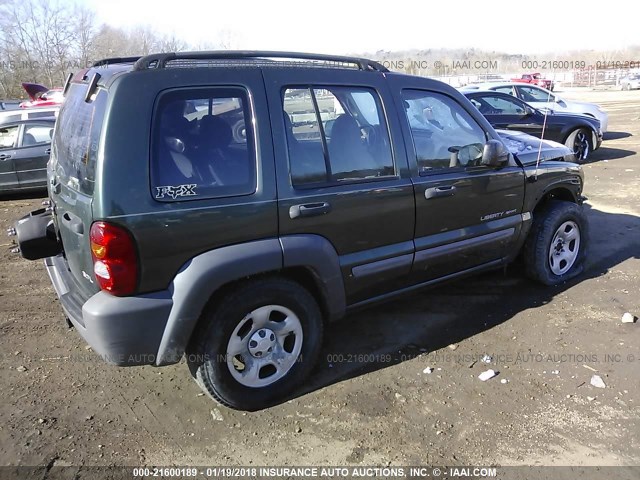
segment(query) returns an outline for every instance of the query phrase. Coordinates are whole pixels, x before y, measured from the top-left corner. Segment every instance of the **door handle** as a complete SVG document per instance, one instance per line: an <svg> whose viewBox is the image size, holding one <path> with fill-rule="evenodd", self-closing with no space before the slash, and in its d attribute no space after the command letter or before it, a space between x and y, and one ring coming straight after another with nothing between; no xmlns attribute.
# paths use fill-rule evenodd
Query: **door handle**
<svg viewBox="0 0 640 480"><path fill-rule="evenodd" d="M289 213L291 220L299 217L308 217L322 215L329 213L331 209L331 205L327 202L316 202L318 203L313 203L290 206Z"/></svg>
<svg viewBox="0 0 640 480"><path fill-rule="evenodd" d="M0 160L7 160L11 158L11 155L4 154L0 154Z"/></svg>
<svg viewBox="0 0 640 480"><path fill-rule="evenodd" d="M443 186L428 188L425 191L425 199L429 199L441 197L447 197L455 195L456 187L452 185L447 186Z"/></svg>

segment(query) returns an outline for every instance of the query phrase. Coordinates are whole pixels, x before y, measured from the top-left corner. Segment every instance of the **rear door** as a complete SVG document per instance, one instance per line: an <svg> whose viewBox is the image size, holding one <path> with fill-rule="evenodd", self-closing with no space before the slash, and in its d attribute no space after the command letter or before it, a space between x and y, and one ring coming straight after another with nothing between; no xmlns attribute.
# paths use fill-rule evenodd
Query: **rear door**
<svg viewBox="0 0 640 480"><path fill-rule="evenodd" d="M100 137L107 99L107 91L100 88L85 102L85 96L87 88L87 83L73 83L70 87L58 119L53 139L49 177L49 192L55 208L55 218L63 244L64 252L69 268L84 296L88 297L99 290L93 279L93 266L90 250L89 236L92 219L92 204L96 164L100 143Z"/></svg>
<svg viewBox="0 0 640 480"><path fill-rule="evenodd" d="M345 284L348 304L394 289L409 274L413 258L413 238L415 209L412 184L408 174L406 154L386 83L381 73L309 68L296 71L289 69L264 69L274 141L278 182L278 214L280 235L308 234L321 236L329 240L338 254Z"/></svg>
<svg viewBox="0 0 640 480"><path fill-rule="evenodd" d="M416 214L414 274L424 281L436 279L477 267L500 262L507 252L510 244L516 240L521 226L524 189L524 172L512 159L508 165L498 168L481 165L483 145L496 134L485 129L480 114L467 109L472 107L457 94L431 90L418 78L392 77L390 81L402 121L415 191Z"/></svg>
<svg viewBox="0 0 640 480"><path fill-rule="evenodd" d="M13 190L19 187L17 177L14 166L14 159L16 152L15 147L17 143L19 134L19 125L12 125L8 124L0 127L0 192Z"/></svg>
<svg viewBox="0 0 640 480"><path fill-rule="evenodd" d="M14 159L14 164L19 183L21 188L29 188L46 187L47 177L47 164L51 150L51 142L53 134L54 124L51 122L40 122L36 123L22 124L18 147Z"/></svg>

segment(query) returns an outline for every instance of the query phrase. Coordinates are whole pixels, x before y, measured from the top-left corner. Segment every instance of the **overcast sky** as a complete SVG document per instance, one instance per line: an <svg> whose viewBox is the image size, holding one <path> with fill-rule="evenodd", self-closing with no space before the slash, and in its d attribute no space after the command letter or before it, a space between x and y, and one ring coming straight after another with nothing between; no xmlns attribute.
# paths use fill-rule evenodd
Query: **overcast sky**
<svg viewBox="0 0 640 480"><path fill-rule="evenodd" d="M97 12L98 20L119 27L130 27L140 23L150 25L160 33L174 34L192 44L214 46L222 40L237 49L287 50L335 54L375 52L379 50L393 50L439 48L474 48L512 53L542 53L580 49L609 50L640 43L637 9L632 2L617 0L603 2L571 1L544 3L521 0L504 2L504 8L495 8L493 2L464 0L429 2L394 0L388 2L376 1L323 0L318 2L297 0L81 0Z"/></svg>

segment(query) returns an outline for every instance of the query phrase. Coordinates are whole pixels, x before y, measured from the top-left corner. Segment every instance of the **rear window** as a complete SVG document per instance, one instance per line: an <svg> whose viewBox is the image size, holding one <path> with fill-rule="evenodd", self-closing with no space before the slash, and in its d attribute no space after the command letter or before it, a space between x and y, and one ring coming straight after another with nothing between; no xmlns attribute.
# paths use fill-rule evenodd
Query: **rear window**
<svg viewBox="0 0 640 480"><path fill-rule="evenodd" d="M60 111L57 121L52 149L52 156L57 162L57 172L62 183L75 190L88 195L93 195L95 176L95 169L100 136L102 128L108 96L105 90L100 89L91 98L89 102L85 102L86 84L73 84Z"/></svg>
<svg viewBox="0 0 640 480"><path fill-rule="evenodd" d="M244 89L232 87L216 87L168 91L160 97L155 114L151 162L151 182L153 198L159 201L178 201L217 197L224 197L253 194L256 188L256 176L255 145L247 96Z"/></svg>

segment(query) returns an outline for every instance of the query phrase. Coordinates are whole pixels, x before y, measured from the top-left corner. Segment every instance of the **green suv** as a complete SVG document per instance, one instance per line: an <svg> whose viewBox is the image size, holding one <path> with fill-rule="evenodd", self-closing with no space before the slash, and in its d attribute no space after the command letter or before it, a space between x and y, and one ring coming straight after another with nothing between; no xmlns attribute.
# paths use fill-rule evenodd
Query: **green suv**
<svg viewBox="0 0 640 480"><path fill-rule="evenodd" d="M422 287L505 265L521 254L529 275L547 285L562 282L580 273L586 251L588 227L581 207L583 175L566 148L509 132L497 133L463 95L439 81L389 72L382 65L366 59L276 52L228 52L159 53L138 58L105 59L69 78L55 130L48 170L49 207L20 218L13 230L24 258L43 259L67 318L100 356L116 365L169 365L185 357L200 386L214 399L233 408L255 410L281 400L306 378L320 354L324 325L355 309Z"/></svg>

